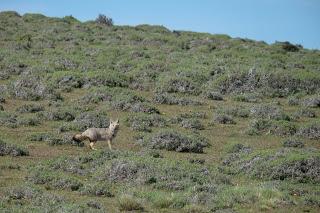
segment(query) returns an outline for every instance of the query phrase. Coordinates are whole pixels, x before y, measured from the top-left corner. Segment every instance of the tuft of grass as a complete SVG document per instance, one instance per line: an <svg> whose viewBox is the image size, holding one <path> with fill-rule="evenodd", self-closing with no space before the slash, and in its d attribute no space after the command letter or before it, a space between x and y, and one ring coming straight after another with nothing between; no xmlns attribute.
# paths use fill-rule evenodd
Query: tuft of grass
<svg viewBox="0 0 320 213"><path fill-rule="evenodd" d="M119 210L122 211L133 211L137 210L138 211L142 211L144 208L141 202L136 198L130 195L121 195L123 196L119 197L118 202Z"/></svg>

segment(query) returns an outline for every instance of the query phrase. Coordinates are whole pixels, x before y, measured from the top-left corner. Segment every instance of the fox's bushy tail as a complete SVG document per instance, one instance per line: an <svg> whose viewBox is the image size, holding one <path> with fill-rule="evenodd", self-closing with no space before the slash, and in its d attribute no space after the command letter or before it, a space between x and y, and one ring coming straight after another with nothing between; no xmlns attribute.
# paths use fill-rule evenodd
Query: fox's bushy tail
<svg viewBox="0 0 320 213"><path fill-rule="evenodd" d="M81 134L77 134L73 136L73 140L79 142L80 142L86 139L90 139L86 136Z"/></svg>

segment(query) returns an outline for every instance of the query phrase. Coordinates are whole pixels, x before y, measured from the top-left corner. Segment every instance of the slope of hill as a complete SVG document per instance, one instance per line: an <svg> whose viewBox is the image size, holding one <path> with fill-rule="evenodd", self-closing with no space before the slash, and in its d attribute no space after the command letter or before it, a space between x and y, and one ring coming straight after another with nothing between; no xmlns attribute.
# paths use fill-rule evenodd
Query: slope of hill
<svg viewBox="0 0 320 213"><path fill-rule="evenodd" d="M120 211L201 212L228 211L243 212L272 211L276 212L303 211L318 212L320 207L320 143L320 51L307 49L287 42L279 42L269 45L264 42L218 35L180 31L171 31L161 26L139 25L135 27L125 26L111 26L94 21L80 22L70 15L63 18L52 18L37 14L26 14L22 16L15 12L0 12L0 211L17 212L58 212L116 212ZM71 136L90 127L107 127L111 118L120 118L120 129L113 146L115 150L109 151L105 142L97 143L98 152L88 149L88 142L76 143Z"/></svg>

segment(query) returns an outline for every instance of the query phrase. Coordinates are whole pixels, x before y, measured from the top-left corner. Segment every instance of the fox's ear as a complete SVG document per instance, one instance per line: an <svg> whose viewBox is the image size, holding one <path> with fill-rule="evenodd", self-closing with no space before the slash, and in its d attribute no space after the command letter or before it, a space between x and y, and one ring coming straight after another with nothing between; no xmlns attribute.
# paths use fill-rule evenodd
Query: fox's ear
<svg viewBox="0 0 320 213"><path fill-rule="evenodd" d="M118 119L114 122L119 123L119 119Z"/></svg>
<svg viewBox="0 0 320 213"><path fill-rule="evenodd" d="M111 123L115 122L111 119L113 118L110 118L110 123Z"/></svg>

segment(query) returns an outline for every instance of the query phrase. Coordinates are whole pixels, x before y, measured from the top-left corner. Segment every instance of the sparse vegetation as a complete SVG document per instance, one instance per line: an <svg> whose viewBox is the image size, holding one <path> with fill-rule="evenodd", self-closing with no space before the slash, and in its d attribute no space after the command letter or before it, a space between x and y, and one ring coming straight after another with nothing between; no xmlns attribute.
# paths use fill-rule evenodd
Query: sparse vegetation
<svg viewBox="0 0 320 213"><path fill-rule="evenodd" d="M171 30L162 26L138 25L134 27L114 25L112 18L102 15L92 21L82 22L71 16L60 18L47 17L40 14L20 14L8 11L0 14L0 212L117 212L121 211L170 212L259 212L264 211L319 212L319 162L320 135L319 120L320 50L310 50L288 42L277 42L270 45L264 42L213 34ZM91 151L73 140L72 136L91 127L108 127L110 119L120 119L120 127L111 152L103 142L96 143L98 151Z"/></svg>

